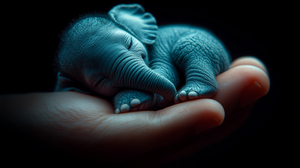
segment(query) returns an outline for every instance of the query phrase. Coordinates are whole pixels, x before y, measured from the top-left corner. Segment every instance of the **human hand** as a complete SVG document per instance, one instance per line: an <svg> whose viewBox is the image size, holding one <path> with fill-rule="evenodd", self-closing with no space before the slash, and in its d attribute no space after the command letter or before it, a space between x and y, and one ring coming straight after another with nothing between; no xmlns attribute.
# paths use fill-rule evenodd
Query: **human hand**
<svg viewBox="0 0 300 168"><path fill-rule="evenodd" d="M269 80L266 69L262 63L256 59L244 57L237 60L232 63L231 69L221 74L217 78L219 89L215 96L211 99L202 99L194 100L178 104L156 111L143 111L115 114L114 109L111 103L101 98L75 92L34 93L19 95L2 95L0 104L2 109L1 115L12 123L27 128L27 130L34 133L40 139L77 156L89 160L93 160L101 162L118 162L127 165L136 164L140 166L147 165L154 165L166 162L192 154L207 146L217 142L221 140L240 126L247 117L251 108L257 99L267 94L269 87Z"/></svg>

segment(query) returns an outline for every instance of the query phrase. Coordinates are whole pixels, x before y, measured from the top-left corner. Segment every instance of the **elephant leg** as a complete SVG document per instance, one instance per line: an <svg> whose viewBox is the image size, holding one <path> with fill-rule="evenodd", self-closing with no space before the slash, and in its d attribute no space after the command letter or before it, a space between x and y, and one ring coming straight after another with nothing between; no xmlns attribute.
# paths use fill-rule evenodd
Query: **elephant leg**
<svg viewBox="0 0 300 168"><path fill-rule="evenodd" d="M193 99L213 96L217 92L218 86L217 82L215 78L218 74L225 70L228 65L224 65L229 61L224 60L228 58L228 56L225 50L216 40L211 37L200 34L191 34L179 40L175 45L173 51L172 58L174 62L182 71L186 77L186 84L179 90L177 95L175 96L174 101L176 103Z"/></svg>
<svg viewBox="0 0 300 168"><path fill-rule="evenodd" d="M164 77L173 83L177 90L181 85L181 75L178 70L173 63L171 56L165 53L165 55L153 54L153 55L157 58L152 60L155 60L151 62L151 69L157 73ZM158 108L159 109L164 108L174 103L172 102L166 102L162 96L157 94L155 94L156 97L155 102L156 100L156 105ZM160 52L155 52L158 53Z"/></svg>

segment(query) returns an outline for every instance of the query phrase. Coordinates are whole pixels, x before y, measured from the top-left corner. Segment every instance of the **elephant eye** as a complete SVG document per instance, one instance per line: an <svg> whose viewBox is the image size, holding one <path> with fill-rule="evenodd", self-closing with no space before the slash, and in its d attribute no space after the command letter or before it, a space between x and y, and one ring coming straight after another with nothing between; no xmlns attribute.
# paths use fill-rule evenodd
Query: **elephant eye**
<svg viewBox="0 0 300 168"><path fill-rule="evenodd" d="M97 74L93 75L93 76L91 80L91 84L95 87L97 87L97 86L102 84L103 86L103 80L104 82L107 78L105 76Z"/></svg>
<svg viewBox="0 0 300 168"><path fill-rule="evenodd" d="M130 43L128 47L128 49L129 51L132 46L132 38L130 38Z"/></svg>

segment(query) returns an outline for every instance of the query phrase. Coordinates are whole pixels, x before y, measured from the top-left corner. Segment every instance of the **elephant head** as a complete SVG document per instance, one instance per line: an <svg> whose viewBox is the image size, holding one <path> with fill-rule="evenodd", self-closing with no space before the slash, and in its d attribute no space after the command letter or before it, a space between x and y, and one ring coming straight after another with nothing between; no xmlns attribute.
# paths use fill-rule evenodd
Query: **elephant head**
<svg viewBox="0 0 300 168"><path fill-rule="evenodd" d="M60 71L58 74L58 81L55 91L61 91L72 90L84 92L87 91L106 96L113 96L122 88L130 88L142 90L159 94L167 101L172 101L176 93L176 89L172 82L160 75L156 73L147 66L148 53L145 46L154 44L158 29L155 18L149 13L145 13L143 7L137 4L132 5L120 5L116 6L109 11L107 15L92 15L83 17L71 25L64 34L62 39L58 56ZM81 88L88 88L85 91Z"/></svg>

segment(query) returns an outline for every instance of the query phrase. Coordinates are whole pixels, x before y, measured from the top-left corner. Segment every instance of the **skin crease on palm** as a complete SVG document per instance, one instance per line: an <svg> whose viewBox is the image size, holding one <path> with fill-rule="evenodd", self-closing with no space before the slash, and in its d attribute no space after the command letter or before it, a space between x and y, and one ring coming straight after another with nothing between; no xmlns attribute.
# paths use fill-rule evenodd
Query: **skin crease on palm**
<svg viewBox="0 0 300 168"><path fill-rule="evenodd" d="M77 157L102 163L107 162L116 162L128 166L136 165L140 167L160 164L190 155L200 150L204 147L211 145L223 139L236 129L245 121L257 99L267 94L269 87L269 80L266 68L259 60L253 57L241 57L233 62L229 70L221 74L216 78L219 88L216 94L210 99L203 98L180 103L165 108L157 111L144 111L115 114L113 104L103 99L98 97L71 91L67 92L35 93L16 95L0 95L1 118L9 121L13 124L23 128L42 141L48 143L61 150Z"/></svg>

